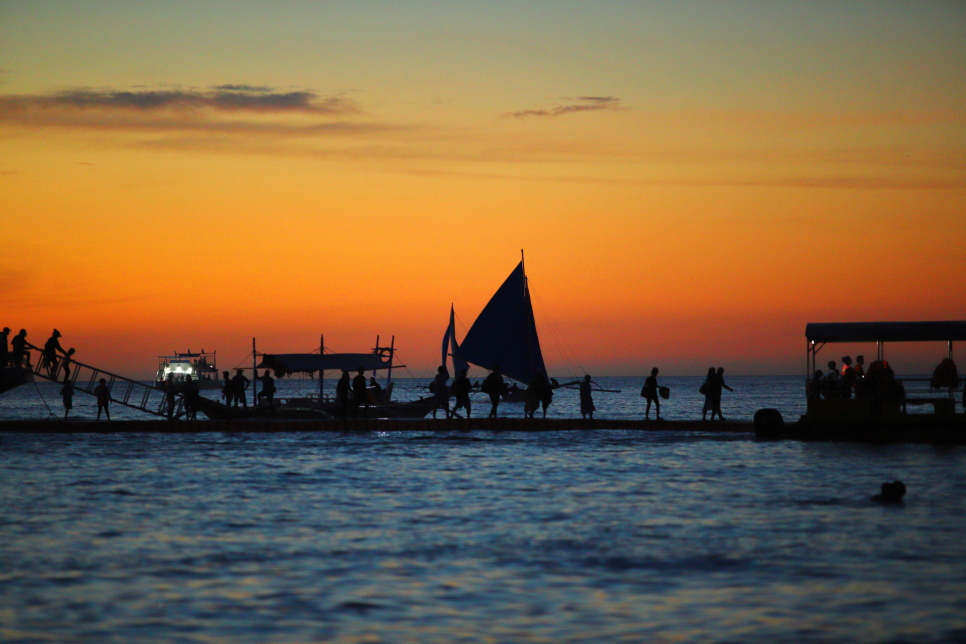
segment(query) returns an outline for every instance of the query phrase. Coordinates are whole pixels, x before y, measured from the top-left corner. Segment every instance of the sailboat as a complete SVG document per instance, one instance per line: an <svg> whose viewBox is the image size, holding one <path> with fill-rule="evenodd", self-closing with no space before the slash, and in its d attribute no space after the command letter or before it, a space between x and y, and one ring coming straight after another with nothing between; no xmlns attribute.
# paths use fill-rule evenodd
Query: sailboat
<svg viewBox="0 0 966 644"><path fill-rule="evenodd" d="M457 359L492 371L498 368L504 376L526 385L541 371L547 373L537 332L523 260L522 256L520 262L485 306L467 333L461 345L456 343L452 307L450 326L444 339L444 359L446 339L450 338L455 370Z"/></svg>

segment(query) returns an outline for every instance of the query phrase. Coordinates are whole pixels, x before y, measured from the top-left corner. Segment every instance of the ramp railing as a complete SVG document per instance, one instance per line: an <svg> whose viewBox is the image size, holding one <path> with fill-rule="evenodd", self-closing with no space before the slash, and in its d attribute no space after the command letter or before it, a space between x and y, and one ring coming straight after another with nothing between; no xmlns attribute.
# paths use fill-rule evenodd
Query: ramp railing
<svg viewBox="0 0 966 644"><path fill-rule="evenodd" d="M23 365L36 376L53 382L62 383L69 381L75 390L96 396L95 390L103 378L110 394L110 402L157 416L168 417L168 408L166 392L157 388L153 385L131 379L82 363L61 355L47 356L38 347L27 343L26 348L37 351L35 363ZM184 399L179 393L175 400L175 408L172 415L176 418L184 415ZM32 357L28 352L27 361Z"/></svg>

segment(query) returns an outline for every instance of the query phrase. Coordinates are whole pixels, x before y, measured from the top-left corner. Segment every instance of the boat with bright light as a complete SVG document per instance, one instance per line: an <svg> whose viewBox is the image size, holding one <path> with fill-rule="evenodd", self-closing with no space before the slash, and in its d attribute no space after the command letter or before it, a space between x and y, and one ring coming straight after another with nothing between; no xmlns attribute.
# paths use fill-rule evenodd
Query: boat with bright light
<svg viewBox="0 0 966 644"><path fill-rule="evenodd" d="M196 353L189 350L183 353L175 352L173 356L158 356L159 364L155 381L156 387L161 389L170 376L177 385L183 384L189 375L197 385L199 389L208 390L220 389L222 385L216 364L216 352L206 352L202 350Z"/></svg>

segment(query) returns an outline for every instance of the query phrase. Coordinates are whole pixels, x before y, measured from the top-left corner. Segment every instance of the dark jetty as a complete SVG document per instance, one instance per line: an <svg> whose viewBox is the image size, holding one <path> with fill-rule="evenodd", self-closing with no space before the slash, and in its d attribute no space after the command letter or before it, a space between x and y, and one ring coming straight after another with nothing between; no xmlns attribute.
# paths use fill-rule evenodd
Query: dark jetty
<svg viewBox="0 0 966 644"><path fill-rule="evenodd" d="M168 421L160 420L116 420L105 423L79 419L66 422L59 420L14 420L0 421L0 432L42 433L178 433L229 432L263 433L278 432L363 432L372 431L391 432L474 431L543 432L552 431L613 430L743 433L753 433L752 422L724 422L641 420L507 418L437 419L371 419L350 420L285 420L281 419Z"/></svg>

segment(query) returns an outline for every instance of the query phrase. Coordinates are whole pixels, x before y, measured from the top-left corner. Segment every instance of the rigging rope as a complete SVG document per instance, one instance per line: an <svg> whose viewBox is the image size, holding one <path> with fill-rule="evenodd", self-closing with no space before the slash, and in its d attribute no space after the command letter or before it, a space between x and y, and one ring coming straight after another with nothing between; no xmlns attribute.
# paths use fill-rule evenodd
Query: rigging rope
<svg viewBox="0 0 966 644"><path fill-rule="evenodd" d="M531 289L531 298L536 300L542 315L547 324L559 352L564 354L563 346L564 344L574 363L568 363L566 366L572 370L575 363L582 373L588 373L580 362L575 353L566 341L561 339L561 334L558 333L559 328L546 308L541 298ZM572 377L578 377L577 372L571 371ZM563 359L568 360L567 355L562 355Z"/></svg>

